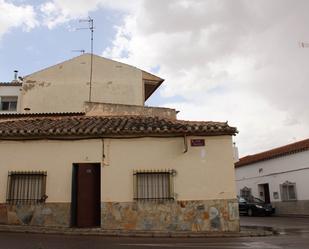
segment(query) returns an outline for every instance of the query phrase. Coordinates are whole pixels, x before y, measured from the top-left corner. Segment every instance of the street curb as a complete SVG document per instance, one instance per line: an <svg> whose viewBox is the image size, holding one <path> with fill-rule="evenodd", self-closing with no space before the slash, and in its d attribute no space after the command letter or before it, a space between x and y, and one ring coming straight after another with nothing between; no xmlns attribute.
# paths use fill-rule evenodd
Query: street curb
<svg viewBox="0 0 309 249"><path fill-rule="evenodd" d="M202 232L180 231L167 232L157 231L139 231L117 230L104 230L100 228L84 228L74 228L52 227L46 227L18 225L0 225L0 232L22 233L45 234L68 235L84 235L93 236L116 237L141 237L174 238L207 238L230 237L251 237L268 236L277 235L276 231L269 227L257 227L247 226L241 227L241 232Z"/></svg>
<svg viewBox="0 0 309 249"><path fill-rule="evenodd" d="M273 217L284 218L288 217L286 218L292 218L290 217L297 218L309 218L309 214L275 214L271 216Z"/></svg>

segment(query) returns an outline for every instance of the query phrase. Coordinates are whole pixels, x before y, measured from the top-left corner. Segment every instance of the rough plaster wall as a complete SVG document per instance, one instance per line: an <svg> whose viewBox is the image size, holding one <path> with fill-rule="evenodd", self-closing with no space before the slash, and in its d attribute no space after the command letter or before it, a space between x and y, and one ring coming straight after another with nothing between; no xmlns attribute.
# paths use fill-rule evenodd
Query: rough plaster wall
<svg viewBox="0 0 309 249"><path fill-rule="evenodd" d="M169 139L147 138L138 140L109 140L105 141L105 150L107 166L103 168L102 195L102 201L131 201L133 194L133 187L126 186L133 186L133 177L128 177L133 175L133 170L144 169L174 169L178 172L175 177L175 191L179 200L200 200L223 199L230 199L235 198L235 181L233 163L232 141L230 136L218 136L216 137L205 137L205 147L190 147L190 139L193 137L188 138L188 151L184 154L184 142L183 138L167 138Z"/></svg>
<svg viewBox="0 0 309 249"><path fill-rule="evenodd" d="M92 116L97 115L109 116L130 115L136 115L153 116L170 119L176 120L176 110L174 109L166 108L150 107L131 105L109 104L104 103L100 103L86 102L84 106L84 109L86 113L86 115Z"/></svg>
<svg viewBox="0 0 309 249"><path fill-rule="evenodd" d="M37 72L25 77L23 87L23 92L22 111L25 108L31 108L30 112L64 112L83 111L83 106L84 102L89 100L90 55L86 54ZM144 105L144 92L142 78L142 71L134 67L103 58L98 56L94 56L93 68L92 91L92 101L97 102L114 103L123 104L140 105Z"/></svg>
<svg viewBox="0 0 309 249"><path fill-rule="evenodd" d="M0 201L1 203L5 202L6 195L7 177L8 171L47 171L46 192L48 196L47 202L71 202L71 189L72 167L72 163L85 162L100 162L101 158L101 140L93 140L89 141L83 140L81 141L70 141L66 142L52 141L30 141L18 142L0 141L0 153L1 157L0 164Z"/></svg>
<svg viewBox="0 0 309 249"><path fill-rule="evenodd" d="M235 186L232 153L232 142L230 136L205 137L206 147L189 147L187 153L183 153L184 149L183 138L150 138L132 139L104 140L104 150L105 158L101 174L101 201L109 201L130 202L133 198L133 169L174 169L178 172L175 178L175 190L178 200L198 200L231 199L235 198ZM19 170L42 170L47 171L47 202L71 202L71 194L72 163L93 162L102 162L103 152L102 140L63 141L26 141L22 142L0 141L1 160L0 165L0 203L5 202L7 175L8 171Z"/></svg>

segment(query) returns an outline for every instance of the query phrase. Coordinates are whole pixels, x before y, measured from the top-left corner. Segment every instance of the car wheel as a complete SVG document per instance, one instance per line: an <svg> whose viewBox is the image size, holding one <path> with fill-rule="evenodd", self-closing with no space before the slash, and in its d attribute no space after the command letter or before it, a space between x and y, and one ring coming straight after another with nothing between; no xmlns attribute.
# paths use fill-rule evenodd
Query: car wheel
<svg viewBox="0 0 309 249"><path fill-rule="evenodd" d="M249 217L253 216L253 211L250 207L247 212L248 216L251 216Z"/></svg>

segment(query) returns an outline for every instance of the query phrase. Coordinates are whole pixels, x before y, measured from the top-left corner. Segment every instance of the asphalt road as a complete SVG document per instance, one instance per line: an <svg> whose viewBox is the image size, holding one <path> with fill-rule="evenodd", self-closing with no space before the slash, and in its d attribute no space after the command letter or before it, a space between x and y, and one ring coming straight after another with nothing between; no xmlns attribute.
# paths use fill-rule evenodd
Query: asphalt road
<svg viewBox="0 0 309 249"><path fill-rule="evenodd" d="M196 239L170 238L122 238L110 238L95 236L74 236L52 235L26 234L0 233L0 248L7 249L86 249L100 249L104 248L113 249L129 249L133 248L144 249L158 248L156 249L179 248L201 248L214 249L218 248L227 249L279 249L288 248L309 249L309 234L303 235L285 235L270 237L242 238L210 238L204 239L200 238Z"/></svg>
<svg viewBox="0 0 309 249"><path fill-rule="evenodd" d="M309 230L309 218L289 217L263 216L265 217L253 217L241 216L240 218L240 222L242 226L267 226L272 227L278 229L293 230L297 229L307 231L305 230Z"/></svg>
<svg viewBox="0 0 309 249"><path fill-rule="evenodd" d="M261 217L241 217L241 223L247 225L272 225L281 228L288 227L281 235L268 237L230 238L142 238L111 237L113 238L94 236L70 236L58 235L36 234L12 233L0 233L0 249L86 249L97 249L101 248L108 249L132 249L130 248L146 249L157 248L155 249L174 248L200 248L215 249L219 248L226 249L282 249L288 248L309 249L309 218L301 218L297 219L293 218Z"/></svg>

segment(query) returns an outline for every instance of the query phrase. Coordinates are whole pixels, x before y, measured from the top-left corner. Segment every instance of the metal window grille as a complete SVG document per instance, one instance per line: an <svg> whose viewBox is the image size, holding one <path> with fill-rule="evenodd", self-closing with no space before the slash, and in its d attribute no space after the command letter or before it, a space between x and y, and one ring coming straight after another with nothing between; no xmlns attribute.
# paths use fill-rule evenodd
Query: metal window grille
<svg viewBox="0 0 309 249"><path fill-rule="evenodd" d="M251 193L251 189L247 187L244 187L244 188L240 190L240 196L245 199L247 199L251 198L252 194Z"/></svg>
<svg viewBox="0 0 309 249"><path fill-rule="evenodd" d="M44 202L47 197L46 194L46 180L47 172L41 171L28 171L24 172L16 171L12 171L8 173L7 194L6 200L8 204L16 205L19 204L36 204Z"/></svg>
<svg viewBox="0 0 309 249"><path fill-rule="evenodd" d="M173 178L175 174L175 170L166 170L164 171L134 171L134 200L174 200L174 189Z"/></svg>
<svg viewBox="0 0 309 249"><path fill-rule="evenodd" d="M293 201L297 200L296 193L296 183L286 182L280 185L281 194L281 197L282 201Z"/></svg>

